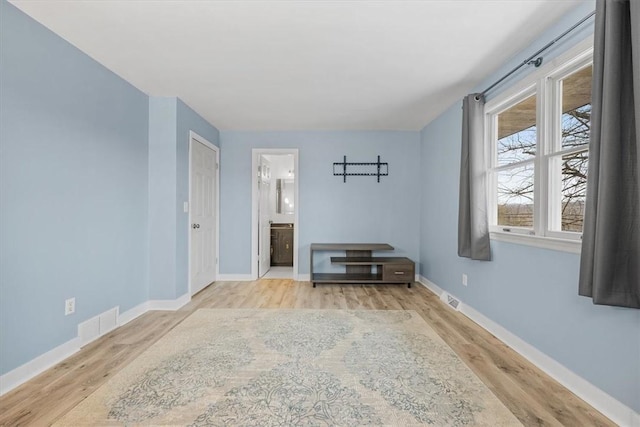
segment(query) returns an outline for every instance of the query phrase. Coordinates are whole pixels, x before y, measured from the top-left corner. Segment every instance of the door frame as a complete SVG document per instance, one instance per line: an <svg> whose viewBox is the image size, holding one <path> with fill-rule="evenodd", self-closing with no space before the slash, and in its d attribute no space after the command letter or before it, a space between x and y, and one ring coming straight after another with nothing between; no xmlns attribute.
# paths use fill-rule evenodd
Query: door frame
<svg viewBox="0 0 640 427"><path fill-rule="evenodd" d="M259 205L258 194L258 187L256 178L259 156L264 155L293 155L294 161L294 198L295 202L294 209L294 232L293 243L294 247L293 262L293 280L297 281L299 279L298 268L298 259L299 247L298 240L300 223L299 220L299 179L300 175L299 170L299 150L296 148L252 148L252 155L251 179L252 185L252 206L251 229L251 274L252 280L258 280L258 234L260 231L258 225L258 209Z"/></svg>
<svg viewBox="0 0 640 427"><path fill-rule="evenodd" d="M217 166L215 172L216 183L214 187L215 195L214 193L215 207L214 212L216 217L215 220L215 248L216 252L215 271L214 281L218 280L219 272L219 243L220 205L219 207L220 193L220 149L206 139L190 129L189 134L188 161L188 200L186 208L188 209L188 222L187 226L188 234L188 262L187 266L188 274L188 290L190 298L192 297L191 268L191 226L192 222L191 211L192 202L191 200L192 178L192 150L193 142L195 141L211 149L215 152L215 161Z"/></svg>

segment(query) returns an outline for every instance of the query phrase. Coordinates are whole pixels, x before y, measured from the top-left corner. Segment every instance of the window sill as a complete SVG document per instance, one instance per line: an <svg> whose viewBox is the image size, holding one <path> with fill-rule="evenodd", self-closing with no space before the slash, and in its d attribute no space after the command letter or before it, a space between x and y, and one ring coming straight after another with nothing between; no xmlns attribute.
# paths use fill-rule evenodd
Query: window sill
<svg viewBox="0 0 640 427"><path fill-rule="evenodd" d="M581 240L577 240L563 239L551 237L543 237L530 235L496 231L490 233L490 238L494 240L517 244L542 248L578 254L581 252Z"/></svg>

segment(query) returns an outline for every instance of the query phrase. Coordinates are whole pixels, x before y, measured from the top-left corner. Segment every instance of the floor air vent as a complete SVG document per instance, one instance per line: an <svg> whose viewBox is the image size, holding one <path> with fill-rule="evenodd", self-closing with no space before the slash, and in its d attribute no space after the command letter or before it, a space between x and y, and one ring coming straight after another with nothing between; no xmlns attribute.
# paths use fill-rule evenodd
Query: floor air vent
<svg viewBox="0 0 640 427"><path fill-rule="evenodd" d="M440 299L446 304L452 308L457 311L460 311L461 303L458 299L449 294L445 292L444 291L441 295Z"/></svg>

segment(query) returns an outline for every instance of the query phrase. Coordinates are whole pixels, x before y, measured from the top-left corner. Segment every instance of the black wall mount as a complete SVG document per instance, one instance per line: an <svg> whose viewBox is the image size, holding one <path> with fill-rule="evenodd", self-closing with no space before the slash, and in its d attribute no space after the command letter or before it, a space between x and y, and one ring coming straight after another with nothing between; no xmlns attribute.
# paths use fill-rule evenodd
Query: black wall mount
<svg viewBox="0 0 640 427"><path fill-rule="evenodd" d="M376 176L379 184L381 176L388 176L388 163L380 161L380 155L377 156L377 162L347 162L346 154L343 158L343 162L333 162L333 176L343 176L343 182L346 183L346 176ZM348 166L352 168L348 172Z"/></svg>

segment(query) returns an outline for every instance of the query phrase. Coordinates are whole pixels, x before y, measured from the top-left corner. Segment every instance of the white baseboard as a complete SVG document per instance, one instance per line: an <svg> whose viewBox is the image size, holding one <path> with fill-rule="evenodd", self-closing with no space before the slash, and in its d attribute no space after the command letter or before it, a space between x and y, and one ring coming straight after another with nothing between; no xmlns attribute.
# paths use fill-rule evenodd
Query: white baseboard
<svg viewBox="0 0 640 427"><path fill-rule="evenodd" d="M132 308L121 314L116 313L115 328L110 327L98 332L98 336L91 332L90 338L84 337L85 343L80 335L81 331L78 331L78 336L20 366L8 372L0 377L0 396L8 392L62 361L77 352L83 346L105 334L133 320L148 311L155 310L163 310L174 311L180 308L186 304L191 300L190 295L187 293L174 300L152 300L144 302ZM100 315L94 317L98 319ZM87 320L90 321L95 318Z"/></svg>
<svg viewBox="0 0 640 427"><path fill-rule="evenodd" d="M254 280L252 275L250 274L219 274L216 280L217 281L250 281Z"/></svg>
<svg viewBox="0 0 640 427"><path fill-rule="evenodd" d="M617 424L624 427L640 427L640 415L631 408L625 405L558 362L503 327L465 303L461 307L460 312L485 329L565 387ZM424 286L440 297L445 291L421 275L418 281Z"/></svg>
<svg viewBox="0 0 640 427"><path fill-rule="evenodd" d="M440 298L440 297L444 291L444 290L423 276L419 275L416 276L418 276L417 281L428 289L430 290Z"/></svg>
<svg viewBox="0 0 640 427"><path fill-rule="evenodd" d="M59 346L6 373L0 377L0 396L8 392L41 373L72 355L80 350L80 338L76 337Z"/></svg>
<svg viewBox="0 0 640 427"><path fill-rule="evenodd" d="M188 292L178 298L174 300L151 300L147 302L149 306L148 310L160 310L173 311L177 310L187 304L191 299L191 297Z"/></svg>
<svg viewBox="0 0 640 427"><path fill-rule="evenodd" d="M217 281L250 281L254 280L251 275L222 274L221 273L218 277ZM296 281L303 282L308 282L312 279L309 273L299 273L295 279ZM417 273L415 276L415 281L419 281L420 276Z"/></svg>
<svg viewBox="0 0 640 427"><path fill-rule="evenodd" d="M310 281L310 274L308 273L304 274L298 274L298 276L297 281ZM416 274L415 277L415 281L419 281L419 274Z"/></svg>
<svg viewBox="0 0 640 427"><path fill-rule="evenodd" d="M122 326L126 324L145 313L149 310L149 301L146 301L140 304L139 304L124 312L119 314L118 319L118 327Z"/></svg>

